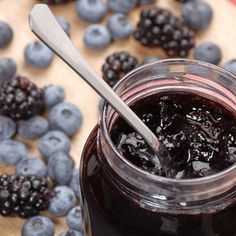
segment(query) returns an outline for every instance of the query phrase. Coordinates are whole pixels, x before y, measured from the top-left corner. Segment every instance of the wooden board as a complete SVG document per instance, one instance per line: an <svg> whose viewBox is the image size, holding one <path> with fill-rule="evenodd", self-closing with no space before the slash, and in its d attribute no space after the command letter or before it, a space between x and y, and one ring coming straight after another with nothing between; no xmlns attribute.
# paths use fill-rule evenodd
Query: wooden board
<svg viewBox="0 0 236 236"><path fill-rule="evenodd" d="M83 113L84 119L83 125L79 133L73 139L71 154L74 158L78 167L82 148L90 132L99 118L98 105L99 98L92 89L87 86L79 77L62 62L59 58L55 57L53 63L48 69L42 70L32 69L24 63L23 50L26 44L36 38L30 31L28 25L28 13L35 3L35 0L0 0L0 19L5 20L13 27L14 33L14 39L9 47L0 51L0 57L11 57L15 59L18 64L18 73L28 76L32 80L40 86L51 84L59 84L64 87L67 93L66 101L76 104L80 107ZM83 44L83 31L88 24L80 21L76 15L74 2L64 6L59 6L51 7L56 16L64 16L68 19L72 26L72 39L81 52L91 65L100 73L100 69L105 57L115 51L126 49L140 58L149 55L156 55L165 58L164 53L160 50L147 49L141 46L131 38L127 40L115 42L105 50L101 52L92 52L86 49ZM198 34L197 39L198 43L205 41L212 41L218 44L223 50L223 58L222 63L236 57L236 8L233 4L226 0L206 0L214 9L214 21L208 29ZM21 235L21 231L23 220L15 218L6 218L0 217L0 236L16 236ZM180 14L182 5L172 0L159 0L157 5L171 9L177 14ZM55 220L56 226L56 236L67 228L64 218ZM31 155L40 156L36 147L36 143L27 143ZM13 173L15 168L6 168L0 165L0 173ZM134 22L137 22L140 8L132 12L131 16Z"/></svg>

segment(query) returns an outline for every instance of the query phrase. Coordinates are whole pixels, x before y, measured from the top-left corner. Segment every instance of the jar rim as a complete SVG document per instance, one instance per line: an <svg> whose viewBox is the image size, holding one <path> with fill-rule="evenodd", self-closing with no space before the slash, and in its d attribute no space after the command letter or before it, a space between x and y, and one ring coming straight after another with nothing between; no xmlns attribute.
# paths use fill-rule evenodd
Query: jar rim
<svg viewBox="0 0 236 236"><path fill-rule="evenodd" d="M236 174L236 163L230 167L224 170L208 176L189 179L177 179L166 177L159 176L148 172L137 167L126 159L117 149L112 140L109 134L107 123L107 116L106 116L109 104L105 104L102 111L101 118L100 118L104 133L104 136L108 142L112 150L122 162L129 166L134 171L142 175L155 181L159 181L164 182L167 184L180 185L190 186L197 185L218 180L229 174L230 175L234 173ZM152 66L164 64L166 65L171 64L176 64L197 65L212 69L215 71L226 75L226 76L234 78L236 81L236 76L232 73L228 71L221 67L205 62L196 60L177 58L174 59L167 59L161 60L145 65L139 67L125 75L121 80L117 82L113 89L116 90L119 86L121 84L131 76L136 73L145 69Z"/></svg>

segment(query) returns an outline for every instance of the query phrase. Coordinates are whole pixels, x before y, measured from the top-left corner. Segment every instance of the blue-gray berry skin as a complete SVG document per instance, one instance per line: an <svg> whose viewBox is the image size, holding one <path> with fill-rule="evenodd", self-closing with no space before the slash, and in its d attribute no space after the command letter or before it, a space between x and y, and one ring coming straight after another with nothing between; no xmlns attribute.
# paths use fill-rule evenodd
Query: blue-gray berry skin
<svg viewBox="0 0 236 236"><path fill-rule="evenodd" d="M59 236L85 236L82 232L71 229L68 229L68 230L60 234Z"/></svg>
<svg viewBox="0 0 236 236"><path fill-rule="evenodd" d="M182 14L184 21L189 27L196 31L202 30L208 27L210 24L213 18L213 11L210 5L205 2L201 0L194 0L192 1L186 2L183 7Z"/></svg>
<svg viewBox="0 0 236 236"><path fill-rule="evenodd" d="M94 24L87 27L84 33L84 43L87 48L97 51L98 50L102 50L106 48L111 42L111 36L109 31L105 26L98 24Z"/></svg>
<svg viewBox="0 0 236 236"><path fill-rule="evenodd" d="M48 218L44 216L34 216L36 217L29 218L24 224L22 230L22 236L54 236L55 228L55 227L52 221Z"/></svg>
<svg viewBox="0 0 236 236"><path fill-rule="evenodd" d="M65 91L61 86L57 85L50 85L44 88L44 93L43 98L45 107L50 108L51 108L56 105L64 101L66 94L65 96Z"/></svg>
<svg viewBox="0 0 236 236"><path fill-rule="evenodd" d="M67 223L70 228L74 230L81 231L81 232L83 231L82 222L82 218L81 207L79 206L77 206L72 209L71 209L66 218Z"/></svg>
<svg viewBox="0 0 236 236"><path fill-rule="evenodd" d="M138 2L140 5L151 4L155 3L157 1L155 0L139 0Z"/></svg>
<svg viewBox="0 0 236 236"><path fill-rule="evenodd" d="M49 159L48 164L48 172L49 176L55 185L67 185L70 183L72 176L74 168L74 161L69 154L62 152L56 152L58 153L54 153Z"/></svg>
<svg viewBox="0 0 236 236"><path fill-rule="evenodd" d="M35 68L44 68L48 66L51 62L53 58L53 52L43 43L39 41L35 41L28 44L27 45L24 51L24 55L26 63L31 66Z"/></svg>
<svg viewBox="0 0 236 236"><path fill-rule="evenodd" d="M39 138L45 134L48 130L49 128L49 124L47 120L44 117L40 116L35 116L27 120L23 121L20 122L18 128L18 133L23 139L30 140L34 140Z"/></svg>
<svg viewBox="0 0 236 236"><path fill-rule="evenodd" d="M16 124L11 118L4 116L0 116L0 140L9 139L13 137L15 135L16 131Z"/></svg>
<svg viewBox="0 0 236 236"><path fill-rule="evenodd" d="M18 141L10 139L6 140L4 140L0 141L0 159L3 163L5 166L9 166L16 165L19 161L28 156L28 154L26 146L22 143Z"/></svg>
<svg viewBox="0 0 236 236"><path fill-rule="evenodd" d="M72 172L71 187L78 198L81 198L80 180L80 173L79 169L74 169L73 174Z"/></svg>
<svg viewBox="0 0 236 236"><path fill-rule="evenodd" d="M95 23L101 21L105 16L107 12L107 6L104 2L103 0L78 0L77 3L76 8L77 14L81 20L88 21L88 22Z"/></svg>
<svg viewBox="0 0 236 236"><path fill-rule="evenodd" d="M223 67L227 70L236 75L236 59L233 59L229 61L224 64Z"/></svg>
<svg viewBox="0 0 236 236"><path fill-rule="evenodd" d="M118 13L122 13L126 14L130 12L132 10L137 6L138 0L108 0L108 5L111 10Z"/></svg>
<svg viewBox="0 0 236 236"><path fill-rule="evenodd" d="M38 148L43 157L44 157L47 159L48 159L55 153L61 151L68 153L70 149L70 141L67 135L64 133L60 131L54 130L55 131L50 131L48 132L39 139Z"/></svg>
<svg viewBox="0 0 236 236"><path fill-rule="evenodd" d="M32 175L40 177L46 177L47 175L47 167L44 162L40 159L36 158L26 158L18 162L18 163L16 167L16 175L19 176L28 176Z"/></svg>
<svg viewBox="0 0 236 236"><path fill-rule="evenodd" d="M127 15L120 13L118 13L114 15L110 17L110 18L108 21L107 27L111 34L111 37L114 39L123 39L127 38L131 35L133 31L133 27L132 22Z"/></svg>
<svg viewBox="0 0 236 236"><path fill-rule="evenodd" d="M82 124L83 118L82 114L79 108L72 104L68 103L60 103L52 108L49 113L49 116L48 116L50 127L55 130L60 130L62 131L69 136L72 136L77 133Z"/></svg>
<svg viewBox="0 0 236 236"><path fill-rule="evenodd" d="M50 201L49 209L48 210L51 215L55 217L61 217L66 215L72 208L76 206L76 197L73 191L73 190L66 186L58 186L54 188L54 194Z"/></svg>
<svg viewBox="0 0 236 236"><path fill-rule="evenodd" d="M1 83L10 79L15 75L17 70L17 66L15 62L15 61L11 60L13 59L7 58L1 58L0 61L0 83Z"/></svg>
<svg viewBox="0 0 236 236"><path fill-rule="evenodd" d="M13 32L11 27L7 22L3 21L0 20L0 48L4 48L8 46L9 45L13 38Z"/></svg>
<svg viewBox="0 0 236 236"><path fill-rule="evenodd" d="M144 58L142 64L143 65L144 65L155 62L161 60L159 57L155 56L148 56Z"/></svg>
<svg viewBox="0 0 236 236"><path fill-rule="evenodd" d="M213 43L202 43L202 44L195 48L194 55L194 59L206 62L217 65L221 61L222 57L221 49L215 44Z"/></svg>
<svg viewBox="0 0 236 236"><path fill-rule="evenodd" d="M71 27L68 21L63 17L56 17L57 20L60 25L68 36L70 37L71 33Z"/></svg>

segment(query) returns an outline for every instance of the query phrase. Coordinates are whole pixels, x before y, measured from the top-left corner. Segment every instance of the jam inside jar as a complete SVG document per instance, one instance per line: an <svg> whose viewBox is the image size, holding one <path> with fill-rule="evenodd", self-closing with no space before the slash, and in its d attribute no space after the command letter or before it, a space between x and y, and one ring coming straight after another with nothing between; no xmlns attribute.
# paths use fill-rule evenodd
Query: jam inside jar
<svg viewBox="0 0 236 236"><path fill-rule="evenodd" d="M127 75L115 88L117 93L144 121L160 139L170 153L176 170L173 176L165 176L164 172L161 167L155 167L148 158L151 154L143 141L114 111L110 106L105 106L99 123L92 132L89 137L83 151L80 168L81 174L80 178L82 194L82 201L86 235L91 236L204 236L236 236L236 151L236 133L233 132L236 122L235 116L236 112L236 78L222 69L202 62L178 59L161 61L141 67ZM167 100L170 107L169 112L162 112L160 103L166 108Z"/></svg>

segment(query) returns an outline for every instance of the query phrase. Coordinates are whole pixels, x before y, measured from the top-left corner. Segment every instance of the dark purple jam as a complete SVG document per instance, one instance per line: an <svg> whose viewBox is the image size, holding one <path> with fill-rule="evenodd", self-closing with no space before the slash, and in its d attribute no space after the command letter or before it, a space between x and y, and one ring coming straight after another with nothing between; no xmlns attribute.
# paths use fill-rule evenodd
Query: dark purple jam
<svg viewBox="0 0 236 236"><path fill-rule="evenodd" d="M138 203L143 201L142 197L134 199L125 192L124 185L129 185L112 172L112 177L105 167L104 160L110 158L97 151L97 127L91 134L84 148L81 164L81 175L82 201L84 205L86 228L89 236L236 236L236 214L235 191L231 197L221 196L219 204L214 203L215 196L209 196L210 199L214 198L210 206L205 201L200 203L197 212L178 205L175 211L171 208L157 208L150 210ZM235 163L236 137L236 130L235 117L227 110L219 104L198 96L187 94L163 94L146 98L134 104L132 108L156 134L170 153L172 166L176 171L174 178L193 178L205 176L224 170ZM112 139L118 148L129 161L140 168L156 175L166 176L164 172L160 167L153 164L151 152L141 137L134 132L122 119L118 119L112 131ZM167 203L162 200L160 206ZM227 205L222 205L227 199Z"/></svg>
<svg viewBox="0 0 236 236"><path fill-rule="evenodd" d="M154 133L163 144L169 154L171 160L169 164L173 171L171 178L182 179L202 177L212 175L229 167L236 163L236 120L234 115L221 105L208 99L192 94L174 93L167 93L160 95L153 95L135 103L131 107L135 112ZM131 162L138 167L153 174L166 177L166 172L153 159L152 152L140 135L133 130L121 117L115 124L111 134L112 139L120 152Z"/></svg>

